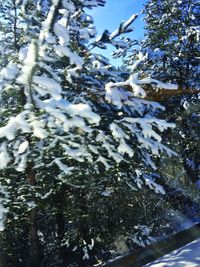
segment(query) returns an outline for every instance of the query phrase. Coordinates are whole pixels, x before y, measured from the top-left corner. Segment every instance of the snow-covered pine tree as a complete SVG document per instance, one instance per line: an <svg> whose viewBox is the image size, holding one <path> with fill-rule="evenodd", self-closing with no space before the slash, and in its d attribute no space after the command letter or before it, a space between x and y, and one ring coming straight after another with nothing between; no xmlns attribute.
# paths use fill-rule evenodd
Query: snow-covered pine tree
<svg viewBox="0 0 200 267"><path fill-rule="evenodd" d="M200 110L199 101L199 97L195 95L189 94L185 94L184 96L174 97L168 100L165 104L167 108L165 115L172 121L176 122L176 128L170 136L166 137L170 139L171 146L177 152L179 156L176 160L171 163L173 167L169 173L165 168L163 163L163 168L165 175L169 174L168 177L171 175L176 178L180 182L185 185L198 183L200 176L199 169L200 163L199 159L200 151L199 131L200 123L199 118Z"/></svg>
<svg viewBox="0 0 200 267"><path fill-rule="evenodd" d="M1 1L0 12L0 40L1 44L0 53L0 64L1 68L6 65L9 61L17 59L13 57L16 56L22 44L26 43L30 37L29 34L31 34L30 30L28 35L23 34L26 32L27 34L27 25L23 22L23 18L19 19L19 0L14 0ZM34 25L34 17L42 15L42 12L35 8L34 4L29 3L29 9L32 9L32 13L33 17L29 19L28 24L33 23L32 29L37 25Z"/></svg>
<svg viewBox="0 0 200 267"><path fill-rule="evenodd" d="M41 1L17 1L18 19L26 29L23 33L26 37L26 41L20 45L20 50L0 73L1 99L0 157L1 185L7 197L3 202L7 217L1 215L6 229L11 229L14 221L17 226L19 236L25 230L30 245L28 254L30 266L36 267L43 260L54 250L61 252L62 262L67 263L66 255L75 255L81 267L96 249L97 237L88 226L88 203L91 195L97 195L102 198L109 194L108 190L109 184L113 185L112 181L122 181L134 190L145 185L159 193L163 193L162 187L158 185L156 179L154 159L164 152L172 156L172 151L161 143L162 139L158 133L175 126L154 117L155 110L164 109L159 104L142 99L145 95L142 85L154 83L160 88L177 88L152 79L139 80L136 75L130 75L126 78L101 55L93 53L87 47L87 43L96 33L92 18L85 13L85 9L103 5L105 1L101 0L91 1L52 0L50 5L46 4L43 11L46 16L33 16L37 10L41 11ZM48 243L48 233L38 219L43 220L50 215L56 233L53 237L58 240ZM133 18L122 25L119 31L109 35L113 43L115 38L119 36L120 32L125 33ZM72 201L77 209L77 213L70 212L70 206L64 207ZM20 255L15 255L14 266L21 260ZM71 217L73 224L69 227ZM6 101L10 101L8 106Z"/></svg>
<svg viewBox="0 0 200 267"><path fill-rule="evenodd" d="M178 84L180 88L199 88L199 53L200 49L199 44L199 30L200 20L199 11L200 5L198 0L182 0L178 1L168 0L149 0L145 5L144 11L145 17L146 27L145 37L141 44L141 49L139 53L136 50L133 57L134 66L133 64L134 69L150 75L155 78L167 82L174 82ZM135 61L136 55L137 54L138 61Z"/></svg>
<svg viewBox="0 0 200 267"><path fill-rule="evenodd" d="M6 1L2 1L1 3L0 10L0 39L1 43L0 54L0 64L1 68L7 64L12 57L18 50L19 39L19 35L17 31L17 10L16 1L14 0L10 0Z"/></svg>
<svg viewBox="0 0 200 267"><path fill-rule="evenodd" d="M178 83L179 87L180 96L165 100L165 105L167 109L166 116L179 125L174 133L174 144L173 148L178 150L181 156L178 160L180 165L184 167L188 177L193 182L197 180L198 173L189 162L192 162L188 159L195 159L199 149L196 145L196 141L192 141L191 135L188 131L193 120L190 116L190 106L193 106L193 101L198 101L196 95L199 88L199 53L200 49L199 42L199 26L200 22L199 9L199 2L194 0L188 1L165 1L149 0L144 9L146 25L146 31L145 38L141 45L140 51L135 50L132 56L131 64L133 69L139 72L142 77L151 77L159 79L166 82L174 82ZM194 166L198 166L198 160L192 161ZM198 131L193 130L194 136L198 135ZM188 147L189 142L191 147L196 147L196 150ZM152 94L156 97L156 91ZM180 176L174 173L173 176ZM197 115L191 113L193 117ZM173 166L176 168L177 163ZM198 90L192 90L196 88Z"/></svg>

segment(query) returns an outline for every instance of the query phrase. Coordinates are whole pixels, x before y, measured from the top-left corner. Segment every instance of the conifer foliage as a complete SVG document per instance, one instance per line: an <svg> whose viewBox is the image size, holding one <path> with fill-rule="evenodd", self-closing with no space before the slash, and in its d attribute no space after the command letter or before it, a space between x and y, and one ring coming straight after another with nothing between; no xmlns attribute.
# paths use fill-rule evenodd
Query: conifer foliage
<svg viewBox="0 0 200 267"><path fill-rule="evenodd" d="M151 83L160 88L176 89L176 86L165 84L153 79L138 79L137 75L130 73L127 79L101 55L93 53L88 47L89 40L95 36L96 32L92 17L86 13L86 9L105 5L103 0L88 0L14 1L17 10L16 15L18 28L17 32L21 38L16 50L12 50L13 56L8 58L8 64L1 69L0 76L1 103L0 136L0 217L1 241L5 256L8 266L51 266L47 256L53 253L56 266L65 266L73 262L79 266L97 263L101 246L98 238L102 228L96 229L92 220L96 212L90 201L96 201L99 209L103 200L112 193L107 188L112 188L122 181L126 186L135 190L146 186L162 194L164 189L158 184L154 159L162 153L173 155L172 151L161 143L162 139L160 133L175 126L155 117L156 111L164 108L157 103L144 100L145 92L142 86ZM113 42L121 33L125 33L135 17L114 34L109 35ZM13 9L13 4L8 4L6 12ZM18 246L12 248L13 239ZM119 39L114 45L120 45ZM15 231L11 230L15 224Z"/></svg>
<svg viewBox="0 0 200 267"><path fill-rule="evenodd" d="M141 48L138 56L138 60L134 66L135 70L140 71L166 82L173 82L178 84L180 88L199 88L199 67L200 46L199 48L200 18L199 11L200 5L198 0L179 0L181 1L166 0L162 1L158 0L150 0L145 4L144 13L145 26L146 30L145 37L141 44ZM132 60L135 61L135 54Z"/></svg>

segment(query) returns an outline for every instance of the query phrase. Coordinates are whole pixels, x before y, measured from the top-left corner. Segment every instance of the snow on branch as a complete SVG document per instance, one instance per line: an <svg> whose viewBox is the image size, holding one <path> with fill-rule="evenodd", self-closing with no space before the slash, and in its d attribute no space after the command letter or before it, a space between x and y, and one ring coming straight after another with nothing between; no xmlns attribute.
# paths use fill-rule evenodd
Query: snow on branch
<svg viewBox="0 0 200 267"><path fill-rule="evenodd" d="M108 102L111 103L116 106L120 109L123 105L123 101L130 99L130 97L139 97L143 98L147 95L146 94L145 90L141 87L141 85L145 85L147 84L152 85L152 84L157 86L158 88L170 90L177 90L177 85L172 84L168 83L164 83L154 79L143 79L141 80L137 78L137 75L130 75L129 79L125 81L121 82L114 82L116 83L111 82L107 83L105 87L106 94L105 97ZM132 88L131 93L124 90L120 90L121 86L123 88L130 87Z"/></svg>
<svg viewBox="0 0 200 267"><path fill-rule="evenodd" d="M33 74L33 70L36 64L37 60L37 42L35 41L31 41L33 42L29 45L26 57L24 61L23 66L21 71L21 75L19 77L17 81L22 84L26 85L31 83L32 76Z"/></svg>
<svg viewBox="0 0 200 267"><path fill-rule="evenodd" d="M95 42L91 44L92 48L96 47L96 46L102 49L106 49L106 44L111 44L117 49L113 54L114 57L119 57L126 54L128 49L133 45L139 44L138 43L136 40L132 41L131 39L127 38L121 37L121 40L115 40L115 39L123 34L133 31L133 30L130 26L137 18L140 15L136 14L133 14L126 22L122 22L119 27L120 28L116 29L113 33L111 33L107 30L104 31L102 35L96 38Z"/></svg>
<svg viewBox="0 0 200 267"><path fill-rule="evenodd" d="M154 85L159 88L161 89L170 90L176 90L178 89L178 85L169 83L165 83L155 79L149 78L144 78L146 79L138 80L137 81L138 84L143 84L143 85L145 84Z"/></svg>
<svg viewBox="0 0 200 267"><path fill-rule="evenodd" d="M119 28L114 31L114 32L110 34L110 40L114 39L115 38L124 33L126 33L132 31L132 29L128 27L138 18L139 14L133 14L126 22L122 22L119 27Z"/></svg>
<svg viewBox="0 0 200 267"><path fill-rule="evenodd" d="M154 156L158 157L161 152L174 153L161 144L162 138L159 134L168 128L173 128L173 125L151 117L150 114L155 114L156 109L163 109L159 104L144 100L146 95L143 85L152 84L160 88L175 89L176 86L163 83L154 79L138 79L137 75L124 76L102 56L88 51L84 41L92 37L87 30L92 24L91 19L85 23L85 16L80 22L80 14L84 13L83 6L88 7L103 5L105 1L64 1L53 0L46 19L44 19L34 37L34 41L27 47L23 47L19 54L19 63L15 66L11 65L0 74L4 79L8 78L6 82L16 87L18 91L24 90L25 95L31 92L25 89L30 82L33 105L27 102L18 113L8 116L7 121L3 122L0 128L0 138L2 142L0 149L0 169L5 169L13 161L12 168L19 172L24 172L28 161L33 153L41 156L33 160L36 172L45 163L53 162L57 169L59 179L73 186L77 183L72 174L76 172L72 166L78 166L79 170L83 163L95 172L99 171L103 165L104 169L109 171L114 169L121 173L118 168L121 162L130 164L139 159L138 165L147 168L155 169ZM97 42L110 43L123 50L127 50L131 44L130 40L123 39L119 41L114 40L118 36L131 30L130 26L139 15L134 14L115 31L111 35L107 30ZM26 138L31 135L31 142ZM148 185L155 187L154 183ZM78 16L76 10L80 10Z"/></svg>
<svg viewBox="0 0 200 267"><path fill-rule="evenodd" d="M103 6L105 5L106 1L107 0L80 0L80 2L82 2L85 7L90 8L100 6L104 7Z"/></svg>

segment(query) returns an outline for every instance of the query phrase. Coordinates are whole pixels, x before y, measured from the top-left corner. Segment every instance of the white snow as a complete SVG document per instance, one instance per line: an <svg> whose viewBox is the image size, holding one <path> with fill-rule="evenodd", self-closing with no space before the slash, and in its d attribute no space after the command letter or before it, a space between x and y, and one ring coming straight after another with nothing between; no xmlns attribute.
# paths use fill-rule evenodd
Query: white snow
<svg viewBox="0 0 200 267"><path fill-rule="evenodd" d="M18 79L16 80L20 83L26 85L29 83L29 80L32 74L33 69L36 63L36 44L33 40L32 43L29 45L27 54L25 59L23 63L23 66L21 71L22 73Z"/></svg>
<svg viewBox="0 0 200 267"><path fill-rule="evenodd" d="M25 154L24 153L21 157L21 159L16 169L18 172L24 172L26 168L27 164L27 155Z"/></svg>
<svg viewBox="0 0 200 267"><path fill-rule="evenodd" d="M106 190L102 192L101 195L107 197L108 197L113 193L109 190Z"/></svg>
<svg viewBox="0 0 200 267"><path fill-rule="evenodd" d="M140 84L155 84L158 88L162 89L173 90L177 90L178 88L179 87L175 84L168 83L164 83L158 80L149 78L144 78L146 79L138 80L137 83Z"/></svg>
<svg viewBox="0 0 200 267"><path fill-rule="evenodd" d="M126 143L124 139L121 139L120 144L118 147L118 152L123 155L126 154L130 155L129 156L129 157L133 157L134 153L133 149L130 149L132 148L128 145Z"/></svg>
<svg viewBox="0 0 200 267"><path fill-rule="evenodd" d="M136 19L138 16L138 14L133 14L127 21L122 24L122 28L121 31L123 31L127 29ZM117 29L110 35L110 39L114 39L116 37L120 34L119 28Z"/></svg>
<svg viewBox="0 0 200 267"><path fill-rule="evenodd" d="M90 123L99 124L101 118L100 117L98 114L92 111L90 106L86 104L78 103L80 104L71 104L67 106L66 106L65 110L68 111L71 116L80 115L78 116L83 117L87 119Z"/></svg>
<svg viewBox="0 0 200 267"><path fill-rule="evenodd" d="M199 267L200 265L200 239L198 239L181 248L172 252L153 262L146 265L144 266L147 267L174 267Z"/></svg>
<svg viewBox="0 0 200 267"><path fill-rule="evenodd" d="M25 12L25 9L28 2L28 0L23 0L22 3L22 7L21 7L23 12ZM20 1L17 1L17 5L18 3Z"/></svg>
<svg viewBox="0 0 200 267"><path fill-rule="evenodd" d="M62 2L64 9L65 7L68 11L69 10L70 13L74 13L75 11L76 10L74 5L72 1L70 0L63 0Z"/></svg>
<svg viewBox="0 0 200 267"><path fill-rule="evenodd" d="M109 85L108 83L105 88L106 92L106 101L107 99L108 103L111 103L116 106L120 109L122 106L121 100L116 91L117 90L112 90L110 86Z"/></svg>
<svg viewBox="0 0 200 267"><path fill-rule="evenodd" d="M29 142L27 141L22 142L19 146L18 150L18 154L22 154L27 150L29 146Z"/></svg>
<svg viewBox="0 0 200 267"><path fill-rule="evenodd" d="M71 175L72 174L72 170L74 170L74 167L69 167L61 162L61 160L57 158L58 159L54 159L56 160L54 161L58 167L59 167L62 172L64 172L65 175Z"/></svg>
<svg viewBox="0 0 200 267"><path fill-rule="evenodd" d="M50 31L51 24L53 20L55 11L56 11L56 7L58 6L59 2L59 0L53 0L52 2L52 6L51 6L46 19L42 24L43 28L41 32L40 31L40 35L39 39L42 41L47 38L48 38L49 34L49 29Z"/></svg>
<svg viewBox="0 0 200 267"><path fill-rule="evenodd" d="M22 47L19 51L19 59L20 61L24 61L26 59L28 51L28 47L26 46L27 47Z"/></svg>
<svg viewBox="0 0 200 267"><path fill-rule="evenodd" d="M134 83L130 81L130 86L131 86L135 97L139 97L144 98L146 96L146 92L144 90L141 86Z"/></svg>
<svg viewBox="0 0 200 267"><path fill-rule="evenodd" d="M105 166L106 170L109 170L111 166L108 162L108 160L102 156L99 156L97 160L96 161L96 162L100 162L101 163Z"/></svg>
<svg viewBox="0 0 200 267"><path fill-rule="evenodd" d="M96 30L93 28L83 28L79 30L80 38L85 40L89 40L90 38L95 36L96 34Z"/></svg>
<svg viewBox="0 0 200 267"><path fill-rule="evenodd" d="M83 155L84 157L85 149L82 147L75 149L70 148L68 145L64 144L61 145L65 151L64 154L65 154L70 157L72 158L76 158L77 161L79 157L80 159ZM57 164L59 163L57 162L56 162Z"/></svg>
<svg viewBox="0 0 200 267"><path fill-rule="evenodd" d="M2 69L0 73L0 80L6 79L7 80L11 80L15 79L15 78L18 74L19 73L19 69L15 63L10 62L7 66L7 67Z"/></svg>
<svg viewBox="0 0 200 267"><path fill-rule="evenodd" d="M130 65L130 69L133 71L135 71L136 68L137 70L137 67L141 65L143 63L148 59L148 53L144 53L140 52L138 54L138 60L135 61L131 67Z"/></svg>
<svg viewBox="0 0 200 267"><path fill-rule="evenodd" d="M59 44L62 45L67 45L69 44L69 40L70 40L69 34L67 30L61 23L62 22L63 22L63 20L58 22L56 24L55 22L54 28L54 32L59 39Z"/></svg>
<svg viewBox="0 0 200 267"><path fill-rule="evenodd" d="M1 198L0 200L0 232L4 230L4 218L5 214L9 211L1 204Z"/></svg>
<svg viewBox="0 0 200 267"><path fill-rule="evenodd" d="M85 260L90 258L88 252L87 246L84 246L83 249L84 254L82 258L84 260Z"/></svg>
<svg viewBox="0 0 200 267"><path fill-rule="evenodd" d="M91 251L93 249L94 245L94 239L91 239L91 244L88 244L88 247Z"/></svg>
<svg viewBox="0 0 200 267"><path fill-rule="evenodd" d="M48 132L43 128L45 127L43 123L42 122L37 120L33 118L30 124L32 126L33 130L33 132L34 136L40 139L43 139L47 137L48 136Z"/></svg>
<svg viewBox="0 0 200 267"><path fill-rule="evenodd" d="M6 166L7 168L7 166L11 159L9 154L8 153L6 143L3 143L0 148L0 169L4 169Z"/></svg>
<svg viewBox="0 0 200 267"><path fill-rule="evenodd" d="M149 185L149 188L155 190L156 193L159 193L164 195L165 193L165 192L162 186L161 186L156 183L151 179L149 178L145 178L145 183L148 187Z"/></svg>
<svg viewBox="0 0 200 267"><path fill-rule="evenodd" d="M111 123L110 125L110 129L114 138L119 139L124 138L129 139L129 136L125 134L123 130L115 123Z"/></svg>
<svg viewBox="0 0 200 267"><path fill-rule="evenodd" d="M99 1L97 0L78 0L83 3L84 6L89 7L95 7L99 5Z"/></svg>
<svg viewBox="0 0 200 267"><path fill-rule="evenodd" d="M35 90L36 90L42 95L50 94L51 96L57 100L60 100L62 98L61 95L62 89L59 83L57 82L53 79L47 77L37 76L35 75L33 79L33 82L37 84L39 86L34 86Z"/></svg>
<svg viewBox="0 0 200 267"><path fill-rule="evenodd" d="M37 206L35 202L34 201L30 201L26 203L28 207L32 209L36 207Z"/></svg>
<svg viewBox="0 0 200 267"><path fill-rule="evenodd" d="M70 48L67 47L62 45L58 45L55 47L55 51L58 56L61 57L65 56L69 58L70 64L73 65L73 64L80 68L81 68L84 62L83 63L83 59L76 54L71 51Z"/></svg>
<svg viewBox="0 0 200 267"><path fill-rule="evenodd" d="M129 79L123 82L110 82L106 84L105 89L106 93L105 98L108 102L113 104L114 105L119 109L123 107L123 103L125 100L127 105L129 99L130 101L129 104L130 106L131 104L132 99L130 100L131 95L132 96L143 98L147 95L145 91L142 87L142 85L148 84L152 84L156 86L157 88L171 90L177 90L177 85L172 84L168 83L164 83L157 80L148 78L144 79L138 79L138 74L133 74L135 75L130 75ZM129 87L132 89L132 93L129 91L124 90L120 90L120 88L126 88Z"/></svg>
<svg viewBox="0 0 200 267"><path fill-rule="evenodd" d="M15 137L16 132L20 129L23 133L27 133L31 131L31 128L29 124L26 120L25 118L28 113L28 111L25 111L19 114L15 117L11 117L9 121L6 125L6 126L0 128L0 138L6 137L8 140L13 140Z"/></svg>

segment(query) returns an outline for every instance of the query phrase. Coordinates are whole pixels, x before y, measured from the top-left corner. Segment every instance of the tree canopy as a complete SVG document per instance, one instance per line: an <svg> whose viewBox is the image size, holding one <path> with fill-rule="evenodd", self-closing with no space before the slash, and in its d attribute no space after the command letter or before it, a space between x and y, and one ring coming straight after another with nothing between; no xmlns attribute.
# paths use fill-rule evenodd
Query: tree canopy
<svg viewBox="0 0 200 267"><path fill-rule="evenodd" d="M127 245L130 249L137 245L144 246L152 242L151 233L158 225L151 229L149 217L155 211L158 216L160 206L155 205L156 199L154 192L161 197L165 192L158 168L160 159L177 155L166 142L165 133L174 129L175 125L160 115L165 112L165 107L158 103L147 99L146 88L175 91L179 87L171 82L179 83L178 78L163 78L162 73L167 77L171 74L173 66L168 65L163 68L159 57L150 69L154 72L150 75L143 70L153 61L142 61L142 68L137 72L141 62L131 68L117 68L108 61L103 52L110 43L115 49L114 56L125 57L136 42L124 36L132 30L131 26L139 15L134 14L126 21L119 24L119 28L112 33L107 30L96 40L96 29L92 17L86 13L88 9L105 6L105 0L60 0L44 1L34 0L24 1L12 0L1 4L1 18L2 24L0 38L2 40L0 80L0 212L0 266L93 266L111 258L116 241L125 232ZM157 48L151 43L154 37L151 33L142 45L141 51L147 53L152 50L153 56ZM178 60L180 66L187 64L188 54L187 49L178 42L177 50L184 49ZM157 1L151 1L145 8L156 15ZM151 208L148 212L148 205L143 193L151 195ZM172 45L168 43L164 49L171 55ZM193 64L196 54L188 48L193 58L189 64ZM195 65L194 85L197 86L197 74ZM102 53L94 52L94 47L102 48ZM146 19L151 32L150 14ZM140 208L147 211L138 217ZM191 37L192 33L185 37L186 44ZM190 30L195 29L196 25L188 26ZM196 6L192 9L196 15ZM198 44L194 43L195 52ZM194 39L198 37L195 30ZM180 8L175 11L179 15ZM163 5L164 11L168 9Z"/></svg>

